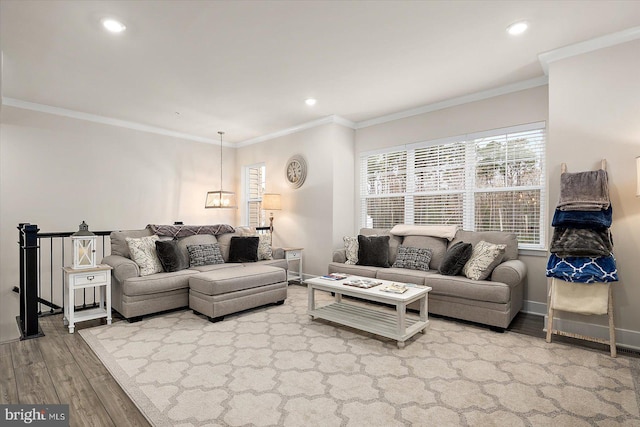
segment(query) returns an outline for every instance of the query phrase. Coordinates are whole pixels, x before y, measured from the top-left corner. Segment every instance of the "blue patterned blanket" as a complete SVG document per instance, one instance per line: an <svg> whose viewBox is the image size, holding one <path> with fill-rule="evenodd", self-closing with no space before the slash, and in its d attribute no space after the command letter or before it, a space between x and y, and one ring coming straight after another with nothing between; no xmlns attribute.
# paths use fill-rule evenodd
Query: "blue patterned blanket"
<svg viewBox="0 0 640 427"><path fill-rule="evenodd" d="M570 257L562 258L552 253L548 261L546 271L546 276L558 278L570 282L590 283L599 282L611 282L618 281L618 277L615 259L613 255L602 257Z"/></svg>

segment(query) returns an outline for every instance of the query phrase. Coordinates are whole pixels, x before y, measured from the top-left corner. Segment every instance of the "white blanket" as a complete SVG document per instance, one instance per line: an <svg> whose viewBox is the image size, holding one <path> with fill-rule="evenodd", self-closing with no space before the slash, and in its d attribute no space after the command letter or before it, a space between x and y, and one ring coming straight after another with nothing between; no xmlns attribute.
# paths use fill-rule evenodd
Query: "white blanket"
<svg viewBox="0 0 640 427"><path fill-rule="evenodd" d="M391 234L399 236L406 236L411 235L436 237L445 238L451 241L455 236L458 226L454 225L415 225L397 224L390 231Z"/></svg>
<svg viewBox="0 0 640 427"><path fill-rule="evenodd" d="M607 314L608 310L608 295L610 283L580 283L568 282L553 278L554 283L551 289L551 302L552 308L563 311L578 313L587 315L596 314L598 315Z"/></svg>

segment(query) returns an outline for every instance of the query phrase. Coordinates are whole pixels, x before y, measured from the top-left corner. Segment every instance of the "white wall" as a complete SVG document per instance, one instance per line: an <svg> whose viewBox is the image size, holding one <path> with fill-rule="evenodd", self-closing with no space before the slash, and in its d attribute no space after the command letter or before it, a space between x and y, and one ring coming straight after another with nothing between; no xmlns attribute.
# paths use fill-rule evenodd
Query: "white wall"
<svg viewBox="0 0 640 427"><path fill-rule="evenodd" d="M220 146L201 143L4 106L0 118L0 268L0 342L16 338L18 334L15 318L19 312L18 296L10 290L19 283L18 268L17 225L21 222L36 223L43 232L74 231L84 219L92 230L139 229L150 223L170 224L177 220L190 224L236 223L236 211L204 209L206 191L219 189ZM235 178L235 149L223 149L225 184L233 187Z"/></svg>
<svg viewBox="0 0 640 427"><path fill-rule="evenodd" d="M283 247L303 247L303 274L308 275L319 275L326 274L333 250L341 244L343 235L353 233L354 203L353 183L354 179L353 170L353 131L336 124L328 124L256 144L239 148L237 152L238 169L244 166L262 162L266 163L266 191L282 194L282 210L274 213L274 246ZM297 153L304 157L308 166L308 172L306 180L302 187L294 189L286 184L284 172L286 161Z"/></svg>
<svg viewBox="0 0 640 427"><path fill-rule="evenodd" d="M614 284L615 320L621 341L640 348L640 296L638 252L640 248L640 199L636 197L636 172L635 159L640 153L640 41L634 41L552 63L549 72L549 125L548 170L549 174L550 200L557 201L559 194L560 164L566 161L569 172L598 169L602 158L606 159L609 178L610 196L613 210L613 223L611 228L620 281ZM606 324L604 316L580 316L559 314L560 318L602 325ZM551 216L555 206L550 206L548 211Z"/></svg>
<svg viewBox="0 0 640 427"><path fill-rule="evenodd" d="M356 135L356 159L364 152L389 147L470 133L522 124L548 120L548 100L547 85L535 88L521 91L432 112L397 120L357 130ZM537 256L522 256L520 257L528 266L528 275L525 290L525 300L546 303L546 280L545 276L546 252L541 251ZM355 194L359 194L358 186L359 182L355 181ZM356 206L357 219L360 217L360 207ZM360 172L358 162L355 169L358 177Z"/></svg>

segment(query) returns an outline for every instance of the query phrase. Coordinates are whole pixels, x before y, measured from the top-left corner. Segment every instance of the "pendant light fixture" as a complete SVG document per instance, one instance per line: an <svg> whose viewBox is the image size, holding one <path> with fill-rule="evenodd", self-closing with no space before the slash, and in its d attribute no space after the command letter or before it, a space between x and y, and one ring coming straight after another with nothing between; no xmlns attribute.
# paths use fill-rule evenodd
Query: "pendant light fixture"
<svg viewBox="0 0 640 427"><path fill-rule="evenodd" d="M222 154L223 138L224 132L218 131L220 138L220 189L219 191L208 191L205 203L205 208L237 208L236 195L234 192L223 191L222 170Z"/></svg>

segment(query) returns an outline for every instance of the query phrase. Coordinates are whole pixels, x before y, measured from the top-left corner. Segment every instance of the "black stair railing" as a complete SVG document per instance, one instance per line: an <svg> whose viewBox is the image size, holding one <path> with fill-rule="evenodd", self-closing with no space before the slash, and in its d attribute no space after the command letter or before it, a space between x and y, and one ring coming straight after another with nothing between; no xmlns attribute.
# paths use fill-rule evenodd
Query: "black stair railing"
<svg viewBox="0 0 640 427"><path fill-rule="evenodd" d="M70 236L75 232L58 232L40 233L37 224L22 223L18 225L19 233L20 259L20 287L13 290L20 294L20 314L17 320L21 335L21 339L35 338L43 335L38 325L38 318L42 316L63 313L65 301L64 294L64 274L62 268L71 262L72 246ZM97 244L97 262L110 253L110 245L106 242L111 231L97 231L93 233L101 238L101 245ZM82 303L76 306L76 310L95 307L98 303L95 289L85 290L82 294Z"/></svg>

